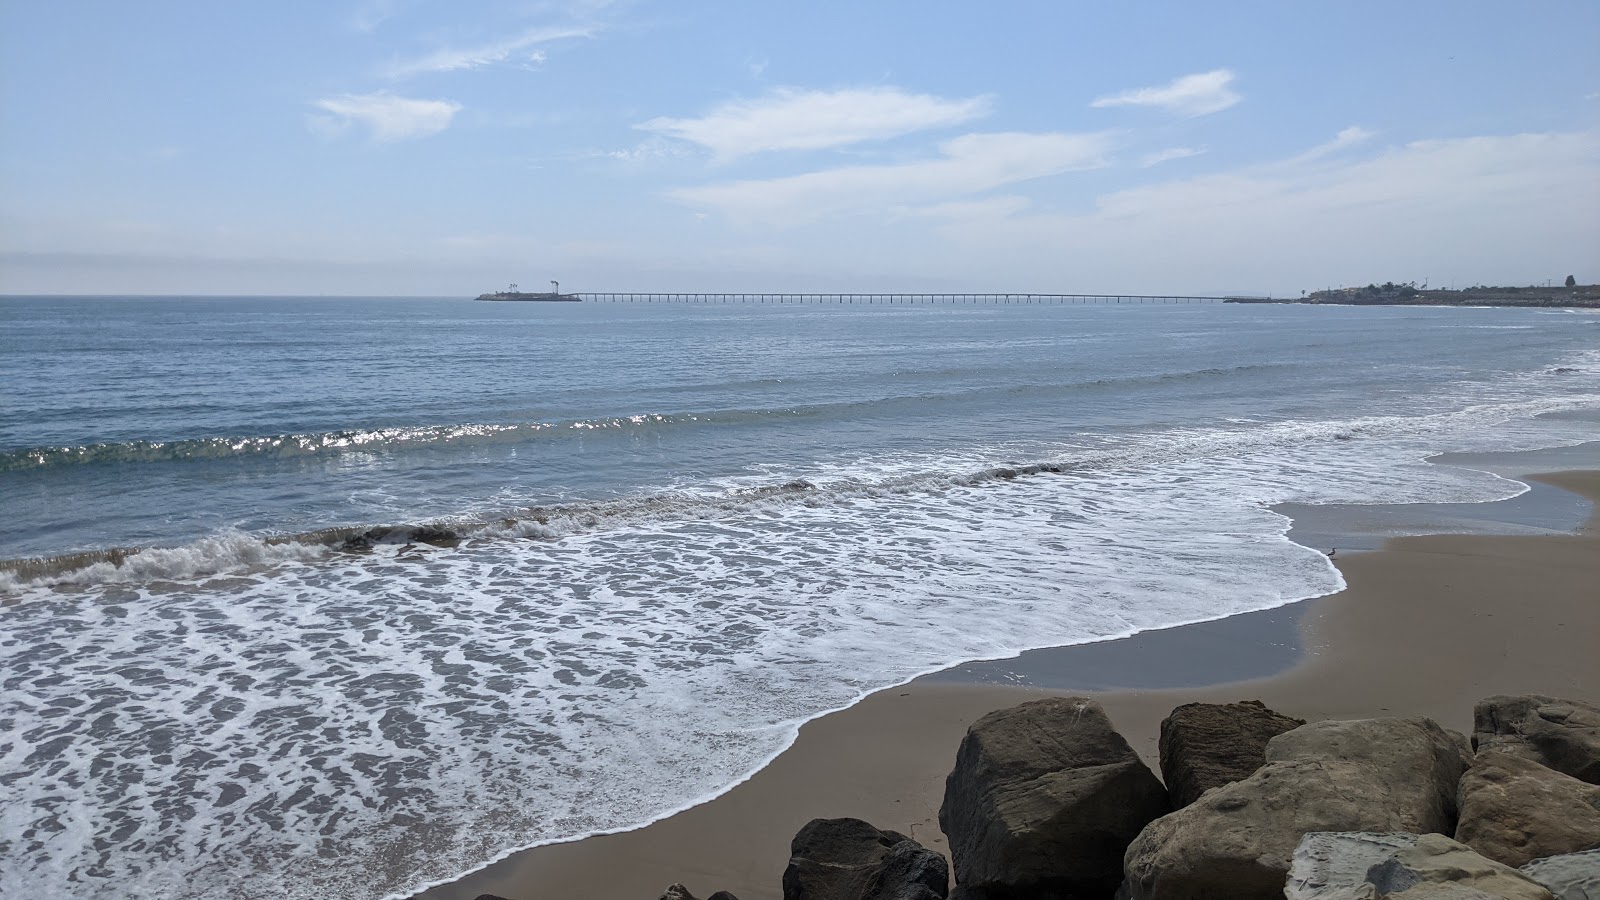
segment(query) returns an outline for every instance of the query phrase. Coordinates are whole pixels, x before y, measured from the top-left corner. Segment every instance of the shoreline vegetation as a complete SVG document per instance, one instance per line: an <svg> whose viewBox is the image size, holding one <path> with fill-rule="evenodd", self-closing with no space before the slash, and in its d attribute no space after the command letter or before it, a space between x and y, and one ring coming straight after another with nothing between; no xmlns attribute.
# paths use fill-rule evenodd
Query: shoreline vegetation
<svg viewBox="0 0 1600 900"><path fill-rule="evenodd" d="M1530 286L1476 286L1455 290L1419 288L1413 283L1398 284L1388 283L1315 291L1298 298L1265 299L1261 298L1228 298L1227 303L1265 303L1374 306L1540 307L1600 309L1600 285Z"/></svg>
<svg viewBox="0 0 1600 900"><path fill-rule="evenodd" d="M837 892L816 877L845 867L880 886L892 876L905 897L944 898L937 884L956 837L955 871L978 889L957 888L956 897L988 896L983 879L1007 897L1004 867L972 851L1006 845L992 806L978 818L951 805L949 790L969 799L987 796L977 758L1005 751L1003 742L985 746L983 732L1004 735L1006 720L1059 718L1059 698L1071 698L1094 734L1064 753L1115 756L1114 768L1150 794L1152 772L1168 771L1167 789L1194 799L1169 770L1172 720L1192 703L1222 717L1223 732L1246 720L1263 720L1252 748L1303 719L1308 737L1265 752L1267 767L1125 835L1134 897L1214 896L1161 890L1162 872L1183 872L1187 850L1219 844L1221 832L1184 830L1237 808L1269 816L1277 791L1260 792L1263 776L1287 779L1290 769L1367 766L1367 781L1423 760L1426 771L1389 790L1347 802L1301 797L1317 831L1402 831L1386 843L1310 847L1311 858L1349 852L1409 884L1419 870L1458 872L1465 858L1488 896L1551 896L1495 857L1507 852L1495 836L1551 828L1545 847L1572 843L1570 832L1496 805L1463 832L1466 805L1525 788L1563 792L1586 804L1592 779L1506 757L1505 733L1528 732L1529 722L1512 721L1510 697L1540 697L1530 709L1569 709L1568 723L1599 772L1600 661L1591 650L1600 619L1593 586L1600 582L1600 515L1592 511L1587 525L1573 534L1505 535L1434 534L1390 539L1380 550L1336 557L1348 586L1339 593L1297 604L1303 657L1285 672L1242 681L1197 680L1185 687L1088 691L942 682L931 676L873 694L849 709L811 721L771 764L716 799L636 830L522 851L456 881L417 895L426 899L559 896L577 899L634 897L725 895L748 899L868 895ZM1219 644L1217 629L1182 625L1173 635L1195 634L1187 653L1218 658L1262 652L1247 635ZM1600 470L1534 475L1533 479L1600 502ZM1281 896L1288 857L1247 877L1279 882L1229 896ZM1201 723L1189 747L1233 752ZM1390 757L1365 759L1366 745L1390 746ZM1594 878L1600 850L1578 858ZM1371 897L1406 896L1378 884ZM1361 891L1365 862L1347 887ZM1143 664L1160 669L1172 660L1144 657ZM1453 834L1484 856L1446 840ZM1057 706L1020 706L1053 697ZM1288 779L1282 790L1312 789ZM1232 863L1219 857L1198 870ZM1053 650L1065 660L1078 648Z"/></svg>

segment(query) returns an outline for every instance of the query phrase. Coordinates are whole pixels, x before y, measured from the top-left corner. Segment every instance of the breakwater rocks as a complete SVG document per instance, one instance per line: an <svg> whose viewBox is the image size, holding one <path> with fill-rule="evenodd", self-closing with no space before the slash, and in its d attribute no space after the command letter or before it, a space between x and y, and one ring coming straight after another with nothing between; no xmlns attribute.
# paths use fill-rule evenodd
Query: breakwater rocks
<svg viewBox="0 0 1600 900"><path fill-rule="evenodd" d="M972 723L957 752L938 817L952 851L953 886L943 857L907 837L855 819L814 819L795 836L781 886L784 900L1378 900L1600 900L1600 706L1542 696L1496 696L1477 703L1472 739L1422 717L1303 722L1254 702L1181 705L1160 726L1160 780L1130 748L1096 700L1052 697L993 712ZM661 900L695 900L683 885L672 885ZM722 891L711 900L736 900Z"/></svg>

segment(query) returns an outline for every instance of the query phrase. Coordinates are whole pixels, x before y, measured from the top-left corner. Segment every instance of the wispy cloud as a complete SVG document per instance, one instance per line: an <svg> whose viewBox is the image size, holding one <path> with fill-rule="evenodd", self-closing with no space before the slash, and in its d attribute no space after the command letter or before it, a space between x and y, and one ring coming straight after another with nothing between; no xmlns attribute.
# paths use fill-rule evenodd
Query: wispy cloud
<svg viewBox="0 0 1600 900"><path fill-rule="evenodd" d="M379 92L365 95L346 94L314 101L312 105L327 114L312 118L314 127L326 132L341 132L357 124L367 128L375 141L390 141L426 137L446 130L461 107L458 103L446 100L412 99Z"/></svg>
<svg viewBox="0 0 1600 900"><path fill-rule="evenodd" d="M514 60L530 63L542 62L545 56L539 45L567 39L591 37L597 32L597 25L541 27L525 30L511 37L467 47L444 48L418 58L394 63L384 71L389 77L398 78L421 74L470 70Z"/></svg>
<svg viewBox="0 0 1600 900"><path fill-rule="evenodd" d="M1102 108L1129 106L1157 107L1179 115L1193 117L1218 112L1237 104L1243 98L1229 87L1236 76L1229 69L1217 69L1212 71L1182 76L1163 86L1139 88L1097 98L1091 102L1091 107Z"/></svg>
<svg viewBox="0 0 1600 900"><path fill-rule="evenodd" d="M362 0L351 13L348 19L348 24L353 30L364 33L371 33L396 13L400 0Z"/></svg>
<svg viewBox="0 0 1600 900"><path fill-rule="evenodd" d="M1359 126L1351 126L1339 131L1333 139L1310 149L1294 157L1290 162L1309 162L1366 142L1377 133Z"/></svg>
<svg viewBox="0 0 1600 900"><path fill-rule="evenodd" d="M892 212L977 194L998 187L1075 170L1101 167L1112 142L1108 134L1018 133L980 133L961 136L941 144L941 157L897 164L848 166L780 178L736 181L674 190L668 196L691 206L715 210L737 221L783 225L804 223L828 216L860 212Z"/></svg>
<svg viewBox="0 0 1600 900"><path fill-rule="evenodd" d="M1166 162L1196 156L1205 153L1204 148L1180 147L1172 147L1144 155L1140 160L1140 167L1148 168Z"/></svg>
<svg viewBox="0 0 1600 900"><path fill-rule="evenodd" d="M1036 269L1060 247L1074 247L1068 275L1085 283L1149 285L1148 257L1161 256L1165 272L1178 272L1192 284L1316 287L1353 279L1416 277L1448 267L1561 272L1588 247L1600 245L1600 225L1591 214L1600 197L1600 132L1501 135L1418 141L1371 153L1317 154L1317 148L1276 161L1187 178L1165 180L1101 195L1092 211L1070 214L1049 211L953 220L941 228L959 249L951 258L982 261L1000 271L1031 266ZM1317 240L1306 241L1305 223L1315 223Z"/></svg>
<svg viewBox="0 0 1600 900"><path fill-rule="evenodd" d="M698 118L659 117L635 126L639 129L697 144L710 150L719 162L766 151L827 149L873 140L880 140L927 129L956 125L987 114L992 106L989 96L950 100L927 94L913 94L894 87L871 87L828 91L781 88L759 98L728 101Z"/></svg>

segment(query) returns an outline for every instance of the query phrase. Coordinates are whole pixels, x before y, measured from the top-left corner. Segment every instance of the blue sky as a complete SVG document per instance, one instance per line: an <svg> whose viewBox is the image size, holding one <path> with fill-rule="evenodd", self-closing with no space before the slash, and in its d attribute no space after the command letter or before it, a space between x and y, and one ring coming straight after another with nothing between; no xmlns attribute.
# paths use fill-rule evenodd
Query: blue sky
<svg viewBox="0 0 1600 900"><path fill-rule="evenodd" d="M1435 286L1600 278L1600 2L1034 2L498 2L0 2L0 293L280 293L469 295L511 282L576 290L1298 291L1369 280L1429 280Z"/></svg>

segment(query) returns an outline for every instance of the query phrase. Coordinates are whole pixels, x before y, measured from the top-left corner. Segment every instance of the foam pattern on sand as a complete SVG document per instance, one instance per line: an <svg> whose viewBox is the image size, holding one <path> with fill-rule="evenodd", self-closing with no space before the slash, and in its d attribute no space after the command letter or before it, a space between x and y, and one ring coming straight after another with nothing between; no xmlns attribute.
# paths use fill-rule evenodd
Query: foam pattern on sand
<svg viewBox="0 0 1600 900"><path fill-rule="evenodd" d="M952 455L846 461L772 476L804 479L814 490L733 495L763 483L761 474L687 489L683 505L557 523L482 532L451 548L382 544L366 555L287 552L211 577L192 566L69 588L19 583L0 642L0 783L0 896L43 896L68 883L79 897L382 897L457 875L514 848L640 824L726 789L786 746L799 722L940 665L1262 609L1338 589L1339 577L1321 553L1285 541L1286 521L1266 508L1277 502L1490 501L1519 493L1516 482L1418 461L1432 451L1551 446L1592 437L1590 423L1533 416L1595 405L1593 396L1535 399L1512 383L1430 414L1327 421L1247 422L1081 438L1073 446L1003 445ZM1049 462L1031 474L1007 468L1022 459Z"/></svg>

